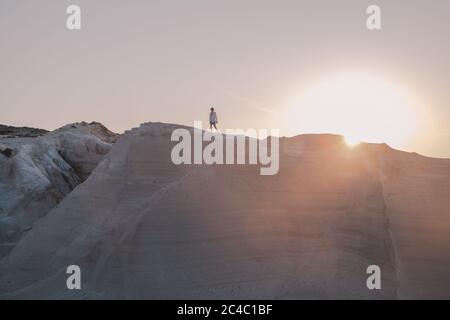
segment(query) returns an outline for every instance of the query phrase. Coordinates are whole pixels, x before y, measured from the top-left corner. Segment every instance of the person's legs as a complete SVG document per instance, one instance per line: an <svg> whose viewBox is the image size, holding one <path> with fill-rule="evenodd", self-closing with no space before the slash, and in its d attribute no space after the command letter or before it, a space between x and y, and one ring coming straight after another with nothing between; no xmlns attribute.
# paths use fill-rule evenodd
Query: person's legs
<svg viewBox="0 0 450 320"><path fill-rule="evenodd" d="M214 122L210 122L210 131L212 131L213 123Z"/></svg>
<svg viewBox="0 0 450 320"><path fill-rule="evenodd" d="M214 121L213 125L216 130L217 131L218 131L217 127L215 122Z"/></svg>

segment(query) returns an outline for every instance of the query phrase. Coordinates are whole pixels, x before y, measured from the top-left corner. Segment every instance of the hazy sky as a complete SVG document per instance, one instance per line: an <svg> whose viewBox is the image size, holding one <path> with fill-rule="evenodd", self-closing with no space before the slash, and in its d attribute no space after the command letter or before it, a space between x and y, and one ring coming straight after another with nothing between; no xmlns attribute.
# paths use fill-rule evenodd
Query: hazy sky
<svg viewBox="0 0 450 320"><path fill-rule="evenodd" d="M282 134L302 133L302 118L295 127L286 122L286 110L292 110L292 102L305 88L335 75L353 73L388 79L414 96L428 116L427 125L417 131L417 136L398 148L433 156L450 157L450 132L448 124L450 117L450 1L403 0L389 1L341 0L315 1L213 0L148 0L144 1L100 0L44 1L0 0L0 124L23 125L54 129L69 122L98 120L113 130L120 132L146 121L159 121L192 125L194 120L203 119L206 123L210 104L217 107L221 128L280 128ZM366 7L371 4L380 5L382 12L382 30L370 32L366 27ZM70 31L66 28L66 7L74 3L81 7L82 30ZM408 116L396 115L400 131L403 123L409 121ZM300 103L297 108L308 108Z"/></svg>

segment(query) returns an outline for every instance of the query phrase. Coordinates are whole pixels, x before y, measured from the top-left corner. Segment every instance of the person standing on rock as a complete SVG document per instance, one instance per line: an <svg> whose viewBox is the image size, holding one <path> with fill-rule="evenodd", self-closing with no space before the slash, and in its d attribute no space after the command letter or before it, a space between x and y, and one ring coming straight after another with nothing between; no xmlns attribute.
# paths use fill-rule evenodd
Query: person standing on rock
<svg viewBox="0 0 450 320"><path fill-rule="evenodd" d="M213 127L214 127L216 131L219 131L216 126L218 122L217 116L216 112L215 112L213 107L210 108L209 120L210 126L210 128L211 132Z"/></svg>

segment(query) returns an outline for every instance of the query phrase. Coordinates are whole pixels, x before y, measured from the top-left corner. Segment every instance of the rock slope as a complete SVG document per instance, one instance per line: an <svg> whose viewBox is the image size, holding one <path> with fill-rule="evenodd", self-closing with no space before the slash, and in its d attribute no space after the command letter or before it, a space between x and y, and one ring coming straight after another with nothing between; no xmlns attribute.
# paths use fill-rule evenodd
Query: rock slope
<svg viewBox="0 0 450 320"><path fill-rule="evenodd" d="M386 145L365 144L350 148L343 143L342 137L331 135L304 135L280 140L280 170L276 176L260 176L258 165L173 165L170 159L172 145L170 135L175 125L149 123L122 135L89 178L68 195L61 203L35 225L9 254L0 261L0 298L49 298L91 299L95 298L196 299L250 299L353 298L357 299L450 298L450 160L429 158L394 150ZM82 290L67 290L66 285L66 267L73 264L80 265L82 272ZM366 267L374 264L380 266L382 273L382 290L368 290L366 286Z"/></svg>

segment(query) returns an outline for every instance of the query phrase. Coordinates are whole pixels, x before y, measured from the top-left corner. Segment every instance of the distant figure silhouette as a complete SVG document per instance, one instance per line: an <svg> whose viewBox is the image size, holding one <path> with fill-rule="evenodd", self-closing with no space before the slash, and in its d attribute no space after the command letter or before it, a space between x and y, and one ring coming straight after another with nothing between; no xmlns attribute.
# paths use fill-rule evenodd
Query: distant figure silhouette
<svg viewBox="0 0 450 320"><path fill-rule="evenodd" d="M218 122L217 116L216 112L215 112L213 107L211 107L210 110L211 110L209 116L210 130L212 131L213 126L217 132L218 131L217 126L216 126Z"/></svg>

